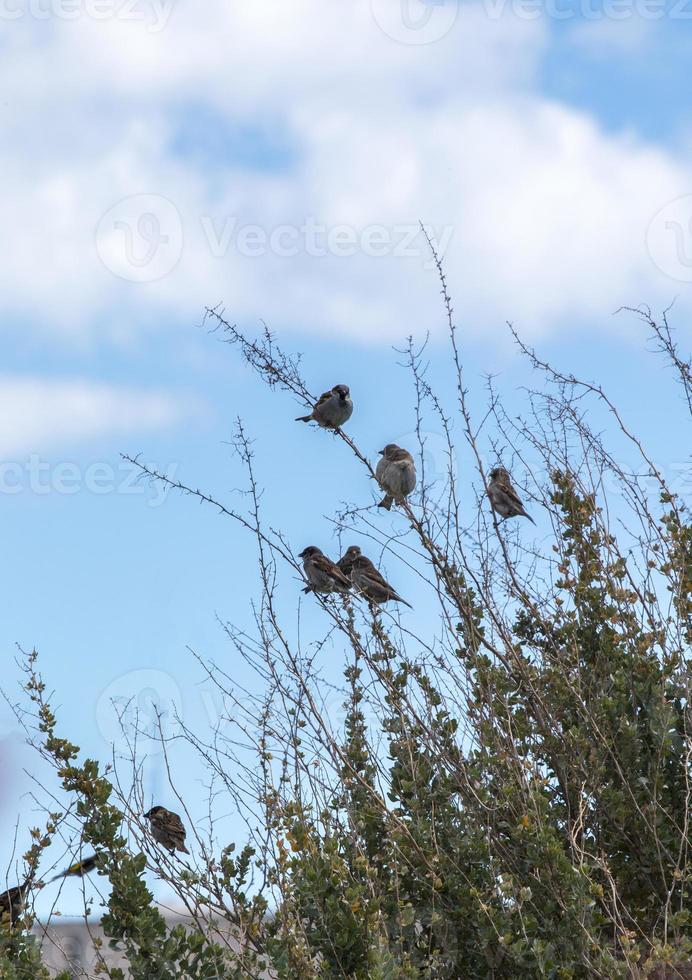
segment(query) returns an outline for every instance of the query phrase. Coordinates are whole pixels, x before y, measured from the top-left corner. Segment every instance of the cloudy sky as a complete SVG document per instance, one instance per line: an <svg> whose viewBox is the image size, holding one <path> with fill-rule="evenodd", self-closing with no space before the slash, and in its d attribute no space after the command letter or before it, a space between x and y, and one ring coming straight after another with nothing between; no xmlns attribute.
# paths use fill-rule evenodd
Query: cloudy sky
<svg viewBox="0 0 692 980"><path fill-rule="evenodd" d="M252 560L249 545L215 515L137 481L118 453L127 451L224 496L239 483L228 443L238 414L257 441L258 465L273 513L294 544L331 545L326 516L343 500L370 499L371 489L326 436L293 426L294 403L259 389L238 360L202 323L204 307L222 304L229 318L252 333L265 321L290 349L303 351L309 383L318 391L340 380L351 384L357 406L352 432L369 453L413 431L411 399L391 348L408 335L430 336L433 379L444 367L438 286L417 223L424 221L444 257L472 377L495 373L509 392L526 379L506 331L508 319L547 355L614 388L670 473L687 454L664 424L664 372L648 355L640 325L615 309L647 302L655 312L676 301L670 320L689 345L692 295L692 122L689 91L692 4L679 0L348 0L330 5L321 0L0 0L1 252L0 478L3 687L16 697L15 644L38 647L65 734L97 758L108 758L114 733L110 700L159 692L197 722L206 716L188 649L228 658L216 619L245 616L253 586L243 569ZM7 841L32 818L33 757L23 749L10 712L0 710L0 817ZM184 787L194 797L200 785L190 773ZM170 805L163 783L151 789Z"/></svg>

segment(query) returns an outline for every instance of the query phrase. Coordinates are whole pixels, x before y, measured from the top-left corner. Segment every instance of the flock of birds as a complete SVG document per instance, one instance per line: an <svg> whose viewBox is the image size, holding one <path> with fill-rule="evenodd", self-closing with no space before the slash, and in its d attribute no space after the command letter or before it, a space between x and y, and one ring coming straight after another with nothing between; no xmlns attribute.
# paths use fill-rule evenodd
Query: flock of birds
<svg viewBox="0 0 692 980"><path fill-rule="evenodd" d="M308 584L303 591L323 594L356 592L372 605L380 605L389 601L399 602L411 607L384 578L370 559L363 555L359 547L351 545L340 560L333 562L318 547L310 545L299 554ZM380 458L375 471L375 478L385 495L377 506L390 510L394 503L401 504L415 489L417 477L413 456L406 450L391 442L380 451ZM337 430L352 416L353 404L348 386L340 384L320 396L310 414L298 417L296 421L315 422L322 428ZM512 484L509 474L505 468L497 467L491 471L487 492L493 510L503 519L522 516L533 522Z"/></svg>
<svg viewBox="0 0 692 980"><path fill-rule="evenodd" d="M0 893L0 921L8 917L10 924L15 923L21 914L30 885L30 878L27 878L24 883L12 887ZM94 854L73 864L64 871L56 875L47 882L40 884L48 884L62 878L73 877L83 877L96 867L98 855Z"/></svg>
<svg viewBox="0 0 692 980"><path fill-rule="evenodd" d="M300 554L307 585L302 591L323 594L345 594L353 590L372 606L394 601L412 608L385 579L370 559L363 555L359 547L352 544L338 562L333 562L317 546L308 546ZM393 503L402 504L415 488L417 476L413 457L408 451L394 444L388 444L381 452L374 476L385 495L377 506L390 511ZM316 422L321 428L337 430L351 418L353 406L348 385L339 384L320 396L310 414L298 417L295 421ZM522 516L534 523L514 488L507 470L501 466L490 471L487 493L492 509L503 519ZM186 831L180 815L161 806L155 806L142 816L149 822L152 837L172 854L176 851L190 853L185 845ZM23 905L29 885L28 881L0 894L0 920L8 913L11 921L15 921ZM71 876L83 876L95 868L97 857L93 856L75 864L51 880Z"/></svg>
<svg viewBox="0 0 692 980"><path fill-rule="evenodd" d="M185 844L186 831L181 819L177 814L160 806L155 806L142 816L148 820L153 838L169 850L171 854L176 850L189 854ZM0 922L5 921L11 926L17 923L22 914L31 884L31 876L21 884L11 887L0 893ZM60 879L71 877L83 877L95 869L97 865L98 855L94 854L77 862L45 882L35 882L41 887Z"/></svg>

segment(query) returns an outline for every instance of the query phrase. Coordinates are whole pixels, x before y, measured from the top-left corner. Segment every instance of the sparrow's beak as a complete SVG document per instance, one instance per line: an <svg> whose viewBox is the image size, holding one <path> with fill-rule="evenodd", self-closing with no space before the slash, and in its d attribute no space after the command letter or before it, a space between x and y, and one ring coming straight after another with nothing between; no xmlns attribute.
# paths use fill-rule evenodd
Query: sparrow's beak
<svg viewBox="0 0 692 980"><path fill-rule="evenodd" d="M384 455L384 449L379 451L378 452L379 455Z"/></svg>

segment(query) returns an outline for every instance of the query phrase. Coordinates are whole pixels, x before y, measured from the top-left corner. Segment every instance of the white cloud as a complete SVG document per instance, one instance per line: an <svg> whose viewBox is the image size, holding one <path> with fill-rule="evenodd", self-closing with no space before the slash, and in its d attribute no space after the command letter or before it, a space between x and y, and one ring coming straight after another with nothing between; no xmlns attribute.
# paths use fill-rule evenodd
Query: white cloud
<svg viewBox="0 0 692 980"><path fill-rule="evenodd" d="M189 406L163 392L148 392L130 388L66 379L52 380L30 377L0 376L0 457L6 460L10 457L46 451L110 434L143 433L168 427L189 413Z"/></svg>
<svg viewBox="0 0 692 980"><path fill-rule="evenodd" d="M547 40L545 23L506 16L492 18L479 6L461 6L448 32L434 44L399 44L382 30L382 11L401 11L400 0L358 0L333 7L316 0L241 2L201 8L191 0L179 0L159 33L148 29L155 21L153 5L144 24L88 18L46 24L27 20L10 25L11 43L0 68L0 90L8 92L7 129L15 138L0 149L9 209L0 232L5 260L0 271L0 301L8 311L28 313L58 336L107 329L123 332L155 314L196 319L203 305L224 301L230 316L346 334L369 342L439 325L436 287L420 237L411 258L395 254L404 243L397 226L414 226L420 218L451 235L445 261L467 328L487 332L513 317L525 332L556 330L562 319L603 318L620 303L667 303L681 289L651 263L644 240L648 223L666 201L690 191L690 163L634 137L607 134L586 114L542 98L535 81ZM215 168L171 151L183 110L212 109L223 126L280 128L291 144L291 161L274 173L219 158ZM345 224L356 238L355 255L311 254L304 224L309 217L330 230ZM240 253L237 230L246 224L258 225L274 244L281 225L295 255L282 256L268 243L256 258ZM145 282L122 279L104 267L94 243L101 217L126 197L150 195L143 216L117 209L100 253L110 268ZM386 255L367 254L380 226L392 238ZM43 101L46 69L59 83L60 103ZM145 262L160 234L169 238L152 266ZM448 4L429 7L431 18L448 15ZM130 249L124 224L132 224Z"/></svg>

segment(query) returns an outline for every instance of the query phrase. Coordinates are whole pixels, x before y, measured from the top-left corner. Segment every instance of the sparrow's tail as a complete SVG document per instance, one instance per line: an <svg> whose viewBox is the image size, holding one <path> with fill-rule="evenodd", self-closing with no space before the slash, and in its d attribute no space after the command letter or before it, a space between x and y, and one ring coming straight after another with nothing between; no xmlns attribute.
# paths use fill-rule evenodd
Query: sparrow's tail
<svg viewBox="0 0 692 980"><path fill-rule="evenodd" d="M536 523L530 515L524 510L522 512L522 516L526 517L532 524L536 525Z"/></svg>
<svg viewBox="0 0 692 980"><path fill-rule="evenodd" d="M296 418L295 421L310 422L312 419L312 414Z"/></svg>
<svg viewBox="0 0 692 980"><path fill-rule="evenodd" d="M395 600L413 610L413 606L408 602L399 596L395 594Z"/></svg>
<svg viewBox="0 0 692 980"><path fill-rule="evenodd" d="M178 850L184 853L188 854L190 853L188 849L186 847L184 843L182 843L178 846Z"/></svg>
<svg viewBox="0 0 692 980"><path fill-rule="evenodd" d="M377 506L382 507L389 511L391 508L393 502L393 498L387 494L383 499Z"/></svg>

